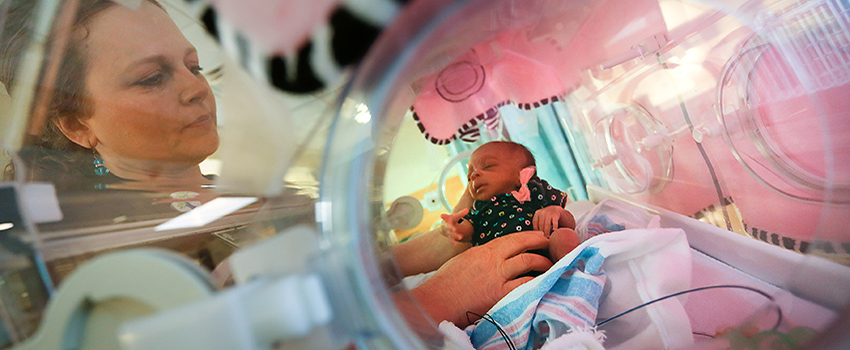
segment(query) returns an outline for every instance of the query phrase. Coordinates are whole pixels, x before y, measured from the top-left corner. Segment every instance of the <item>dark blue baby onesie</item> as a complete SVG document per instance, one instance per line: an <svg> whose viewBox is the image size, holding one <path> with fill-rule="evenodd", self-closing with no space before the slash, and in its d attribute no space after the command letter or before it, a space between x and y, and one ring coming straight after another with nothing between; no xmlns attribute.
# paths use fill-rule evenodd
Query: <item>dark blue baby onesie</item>
<svg viewBox="0 0 850 350"><path fill-rule="evenodd" d="M532 220L535 212L547 206L556 205L563 207L566 203L567 197L565 193L552 187L545 181L534 175L528 182L528 186L530 193L530 200L521 204L511 193L497 195L488 200L475 201L468 214L463 218L471 223L475 232L471 241L473 245L481 245L497 237L516 232L533 230Z"/></svg>

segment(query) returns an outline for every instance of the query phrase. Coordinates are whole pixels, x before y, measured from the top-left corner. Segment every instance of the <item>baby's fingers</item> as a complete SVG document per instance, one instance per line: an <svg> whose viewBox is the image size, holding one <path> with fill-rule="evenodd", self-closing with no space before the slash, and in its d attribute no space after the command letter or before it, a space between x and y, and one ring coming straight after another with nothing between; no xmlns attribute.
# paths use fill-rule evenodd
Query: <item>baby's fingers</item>
<svg viewBox="0 0 850 350"><path fill-rule="evenodd" d="M441 214L440 216L443 221L453 226L457 224L459 220L469 212L469 208L466 208L456 213L450 214Z"/></svg>
<svg viewBox="0 0 850 350"><path fill-rule="evenodd" d="M464 240L464 237L456 230L451 230L450 233L450 237L454 240L460 242Z"/></svg>
<svg viewBox="0 0 850 350"><path fill-rule="evenodd" d="M542 218L543 214L542 216L540 213L536 213L533 217L533 229L538 231L545 232L543 229Z"/></svg>
<svg viewBox="0 0 850 350"><path fill-rule="evenodd" d="M452 224L456 224L456 220L452 220L452 215L448 214L441 214L440 217L444 222L451 225Z"/></svg>
<svg viewBox="0 0 850 350"><path fill-rule="evenodd" d="M534 215L534 226L535 230L543 231L544 236L548 237L551 232L551 218L543 213L539 212Z"/></svg>

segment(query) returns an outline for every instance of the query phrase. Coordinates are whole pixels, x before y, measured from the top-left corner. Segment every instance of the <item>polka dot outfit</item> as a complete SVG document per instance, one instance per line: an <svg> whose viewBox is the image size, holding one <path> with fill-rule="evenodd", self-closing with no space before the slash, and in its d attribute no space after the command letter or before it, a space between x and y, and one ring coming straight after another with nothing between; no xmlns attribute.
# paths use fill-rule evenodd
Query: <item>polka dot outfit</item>
<svg viewBox="0 0 850 350"><path fill-rule="evenodd" d="M558 205L562 207L566 204L567 197L565 193L550 186L546 181L534 176L528 182L531 199L522 204L510 193L497 195L488 200L474 202L468 214L463 217L472 224L475 233L472 238L473 245L481 245L497 237L516 232L533 230L533 214L538 210L551 205Z"/></svg>

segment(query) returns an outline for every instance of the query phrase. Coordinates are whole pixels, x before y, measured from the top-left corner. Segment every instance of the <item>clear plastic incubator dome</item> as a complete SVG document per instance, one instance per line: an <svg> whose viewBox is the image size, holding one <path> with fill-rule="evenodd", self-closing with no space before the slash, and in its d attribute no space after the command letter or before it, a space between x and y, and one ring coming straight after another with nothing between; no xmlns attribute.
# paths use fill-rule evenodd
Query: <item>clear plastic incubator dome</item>
<svg viewBox="0 0 850 350"><path fill-rule="evenodd" d="M209 4L145 0L114 1L108 0L38 1L0 1L0 81L4 88L0 97L0 136L3 171L0 213L0 348L118 348L117 329L123 320L161 311L212 295L214 291L235 283L229 260L238 249L273 235L284 227L315 224L313 206L317 192L315 175L292 157L309 124L295 125L286 115L295 98L284 96L256 81L220 48L229 38L215 39L199 21ZM286 173L286 169L297 169L295 176Z"/></svg>
<svg viewBox="0 0 850 350"><path fill-rule="evenodd" d="M850 346L845 330L850 319L850 54L850 4L846 0L708 1L443 0L411 2L385 30L339 93L331 110L290 108L299 103L250 77L197 23L202 6L195 2L134 0L10 1L1 2L0 77L7 93L0 103L0 135L6 163L0 197L0 349L392 349L841 349ZM513 190L497 192L486 174L508 178ZM218 38L240 55L244 41Z"/></svg>

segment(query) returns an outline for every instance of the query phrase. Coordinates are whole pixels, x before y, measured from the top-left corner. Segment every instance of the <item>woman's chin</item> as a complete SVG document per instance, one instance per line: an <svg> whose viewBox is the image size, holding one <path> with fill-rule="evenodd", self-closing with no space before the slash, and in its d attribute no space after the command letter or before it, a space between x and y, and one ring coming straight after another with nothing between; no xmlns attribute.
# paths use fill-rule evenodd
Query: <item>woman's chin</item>
<svg viewBox="0 0 850 350"><path fill-rule="evenodd" d="M159 160L164 163L183 164L191 166L198 165L216 152L218 147L218 143L207 145L198 145L195 147L188 148L184 150L174 152L171 157Z"/></svg>
<svg viewBox="0 0 850 350"><path fill-rule="evenodd" d="M185 155L193 162L198 164L213 154L218 150L219 144L219 139L217 133L214 137L210 137L195 143L190 147L186 147Z"/></svg>

